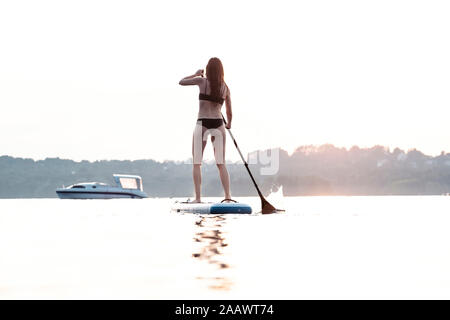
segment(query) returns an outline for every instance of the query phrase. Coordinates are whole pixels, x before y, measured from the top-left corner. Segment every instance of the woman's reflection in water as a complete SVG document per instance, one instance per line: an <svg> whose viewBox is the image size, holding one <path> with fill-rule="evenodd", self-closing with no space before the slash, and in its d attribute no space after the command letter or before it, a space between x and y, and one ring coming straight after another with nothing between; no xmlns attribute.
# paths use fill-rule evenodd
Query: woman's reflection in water
<svg viewBox="0 0 450 320"><path fill-rule="evenodd" d="M229 268L229 265L223 261L223 248L229 245L225 241L223 230L223 227L226 222L226 218L220 215L214 216L207 216L199 215L195 223L198 231L194 237L194 241L201 245L193 255L195 259L202 260L214 265L219 271L219 275L223 274L225 270ZM206 280L212 283L209 288L217 290L228 290L231 288L232 282L224 276L215 276L213 277L197 277L197 279Z"/></svg>

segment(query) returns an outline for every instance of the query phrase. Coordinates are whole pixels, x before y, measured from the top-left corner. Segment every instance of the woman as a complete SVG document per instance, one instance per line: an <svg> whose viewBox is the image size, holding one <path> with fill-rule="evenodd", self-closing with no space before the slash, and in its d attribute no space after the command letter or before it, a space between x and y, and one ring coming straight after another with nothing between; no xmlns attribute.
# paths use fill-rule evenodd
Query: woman
<svg viewBox="0 0 450 320"><path fill-rule="evenodd" d="M201 203L201 164L208 135L211 135L211 139L214 149L214 154L225 196L224 201L232 201L230 191L229 175L225 163L225 147L226 137L225 126L221 110L224 101L226 105L226 113L227 119L226 128L231 129L232 114L230 92L224 80L224 72L222 62L217 58L211 58L206 68L206 79L203 70L198 70L194 75L188 76L182 79L179 84L184 86L189 85L197 85L200 91L199 98L199 108L197 124L194 131L192 147L193 159L193 177L195 189L195 200L192 202Z"/></svg>

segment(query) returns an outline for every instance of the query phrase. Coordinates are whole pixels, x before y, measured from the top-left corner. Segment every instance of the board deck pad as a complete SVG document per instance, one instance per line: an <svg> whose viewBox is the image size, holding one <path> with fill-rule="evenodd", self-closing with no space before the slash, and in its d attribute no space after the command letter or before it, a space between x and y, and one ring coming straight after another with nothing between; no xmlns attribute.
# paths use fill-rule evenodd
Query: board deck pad
<svg viewBox="0 0 450 320"><path fill-rule="evenodd" d="M172 208L172 211L186 213L212 214L252 214L252 208L248 204L238 203L201 203L179 202L175 202Z"/></svg>

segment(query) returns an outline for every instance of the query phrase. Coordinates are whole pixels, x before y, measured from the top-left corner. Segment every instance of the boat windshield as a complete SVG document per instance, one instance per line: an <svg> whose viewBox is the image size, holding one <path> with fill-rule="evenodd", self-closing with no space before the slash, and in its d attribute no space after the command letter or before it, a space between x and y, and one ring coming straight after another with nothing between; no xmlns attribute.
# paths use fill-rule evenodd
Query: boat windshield
<svg viewBox="0 0 450 320"><path fill-rule="evenodd" d="M120 177L119 180L122 187L122 188L127 189L140 189L140 185L137 178L130 178Z"/></svg>

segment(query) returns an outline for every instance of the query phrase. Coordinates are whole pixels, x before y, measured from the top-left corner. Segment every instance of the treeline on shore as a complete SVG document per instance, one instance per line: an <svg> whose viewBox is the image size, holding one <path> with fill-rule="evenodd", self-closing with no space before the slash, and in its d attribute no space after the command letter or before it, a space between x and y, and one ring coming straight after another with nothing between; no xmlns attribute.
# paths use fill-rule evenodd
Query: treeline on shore
<svg viewBox="0 0 450 320"><path fill-rule="evenodd" d="M261 169L265 165L255 164L249 165L264 194L275 191L282 185L284 196L317 195L429 195L450 193L450 153L443 153L438 156L428 156L415 149L406 152L397 148L392 151L382 145L369 148L338 148L332 145L301 146L291 156L285 150L279 150L279 169L275 175L261 175ZM158 162L153 160L120 160L83 161L77 162L72 160L53 158L38 160L0 156L0 198L38 198L56 197L55 189L63 185L67 186L79 182L90 182L95 181L113 184L112 174L117 173L140 175L143 179L144 189L151 197L189 197L193 194L192 169L190 163L171 161ZM233 196L255 196L256 192L242 162L228 163ZM219 196L223 194L215 163L205 163L202 168L203 176L202 188L205 196Z"/></svg>

